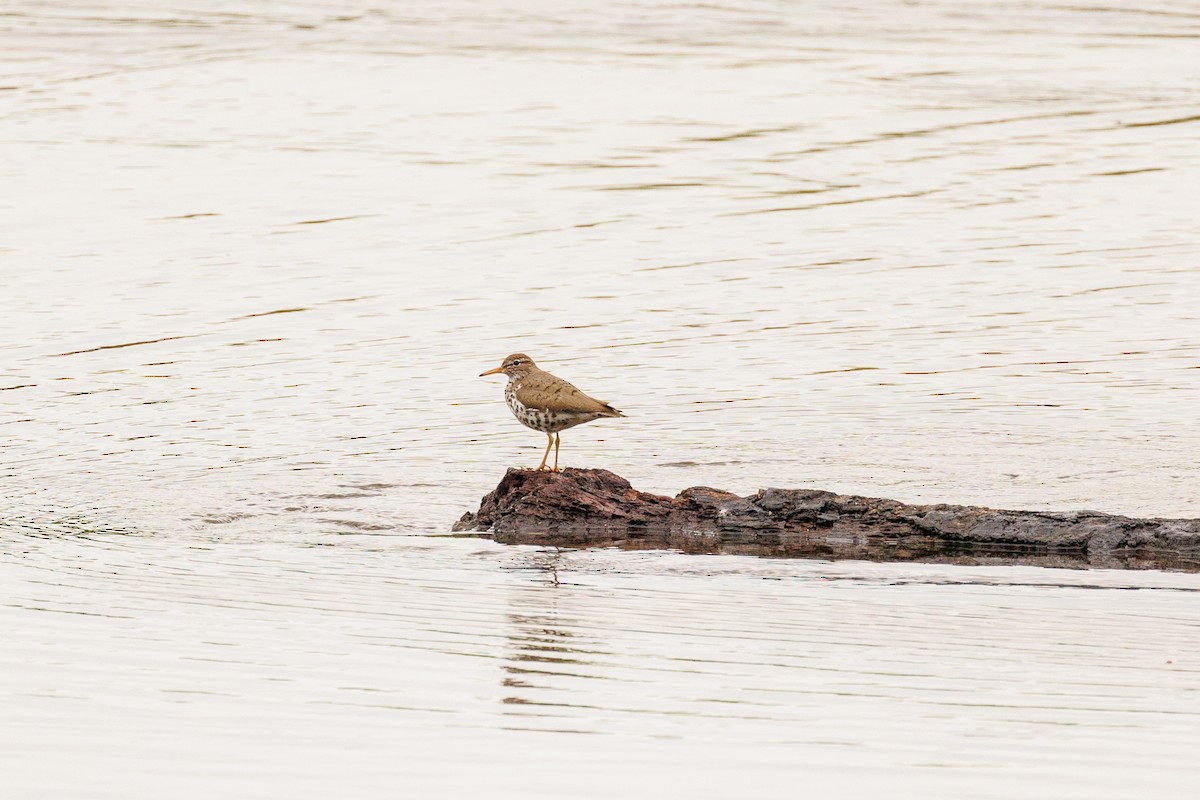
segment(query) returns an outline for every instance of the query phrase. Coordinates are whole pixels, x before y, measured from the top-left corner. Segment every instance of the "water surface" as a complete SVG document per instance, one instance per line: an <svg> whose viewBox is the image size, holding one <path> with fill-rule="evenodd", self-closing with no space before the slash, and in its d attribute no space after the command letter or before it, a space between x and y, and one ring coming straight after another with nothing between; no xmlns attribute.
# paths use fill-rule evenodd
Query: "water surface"
<svg viewBox="0 0 1200 800"><path fill-rule="evenodd" d="M750 774L758 796L794 795L796 785L954 797L1183 797L1198 736L1195 576L781 562L654 553L546 553L439 536L514 464L536 464L543 442L510 420L497 382L474 377L517 349L631 415L568 431L563 463L612 468L642 489L812 487L916 501L1198 517L1200 280L1195 209L1200 207L1196 53L1200 16L1190 4L914 3L627 3L583 8L535 1L380 4L361 9L320 2L45 4L15 0L0 17L0 216L0 472L5 486L0 572L7 766L0 784L21 796L160 796L164 791L261 797L485 790L495 796L634 796L674 785L700 797L744 796Z"/></svg>

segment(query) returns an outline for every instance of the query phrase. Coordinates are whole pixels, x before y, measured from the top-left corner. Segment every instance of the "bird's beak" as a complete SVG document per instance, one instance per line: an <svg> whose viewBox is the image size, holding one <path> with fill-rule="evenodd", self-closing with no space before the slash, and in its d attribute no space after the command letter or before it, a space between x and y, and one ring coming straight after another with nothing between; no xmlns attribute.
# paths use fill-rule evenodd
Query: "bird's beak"
<svg viewBox="0 0 1200 800"><path fill-rule="evenodd" d="M481 373L479 377L482 377L495 374L502 373L504 369L501 367L497 367L495 368Z"/></svg>

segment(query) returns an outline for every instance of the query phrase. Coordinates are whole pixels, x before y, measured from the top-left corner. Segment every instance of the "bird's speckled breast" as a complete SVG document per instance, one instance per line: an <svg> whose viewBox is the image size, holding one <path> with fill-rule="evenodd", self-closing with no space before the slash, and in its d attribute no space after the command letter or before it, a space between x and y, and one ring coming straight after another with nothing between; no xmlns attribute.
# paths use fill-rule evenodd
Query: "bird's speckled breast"
<svg viewBox="0 0 1200 800"><path fill-rule="evenodd" d="M554 433L597 418L601 415L588 413L584 414L566 411L552 411L527 407L517 399L518 381L510 380L506 386L504 394L506 403L519 422L532 429L548 433Z"/></svg>

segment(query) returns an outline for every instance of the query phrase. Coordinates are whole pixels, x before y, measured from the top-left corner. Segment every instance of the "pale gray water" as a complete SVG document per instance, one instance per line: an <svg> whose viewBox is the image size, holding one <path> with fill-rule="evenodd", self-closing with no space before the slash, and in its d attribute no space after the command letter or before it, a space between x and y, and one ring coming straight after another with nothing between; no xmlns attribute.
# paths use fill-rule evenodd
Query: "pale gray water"
<svg viewBox="0 0 1200 800"><path fill-rule="evenodd" d="M474 377L516 349L631 414L566 432L563 463L612 468L642 488L810 486L906 499L1198 517L1200 370L1200 115L1200 14L1192 4L778 3L570 5L530 2L126 4L10 2L0 13L0 276L0 470L5 486L0 578L6 796L136 797L175 794L272 797L485 791L496 797L641 796L674 786L709 797L794 796L798 786L948 797L1184 797L1200 732L1195 576L800 563L604 552L555 555L437 537L513 464L535 464L543 442L510 420L498 382Z"/></svg>

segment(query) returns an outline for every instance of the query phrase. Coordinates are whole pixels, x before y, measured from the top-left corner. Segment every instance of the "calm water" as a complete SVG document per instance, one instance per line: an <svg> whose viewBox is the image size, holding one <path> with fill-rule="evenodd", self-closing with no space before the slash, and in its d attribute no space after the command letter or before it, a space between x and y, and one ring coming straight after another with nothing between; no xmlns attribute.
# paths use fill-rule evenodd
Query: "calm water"
<svg viewBox="0 0 1200 800"><path fill-rule="evenodd" d="M809 486L917 501L1200 517L1200 243L1198 12L1194 5L890 2L567 5L542 2L127 4L11 2L0 9L0 477L0 619L5 793L25 797L310 797L484 792L497 797L635 797L679 789L700 797L790 796L798 786L932 797L1189 797L1200 731L1198 576L803 562L612 552L549 553L439 536L514 464L536 465L544 442L509 417L498 380L474 377L517 349L631 415L568 431L563 463L611 468L643 488Z"/></svg>

